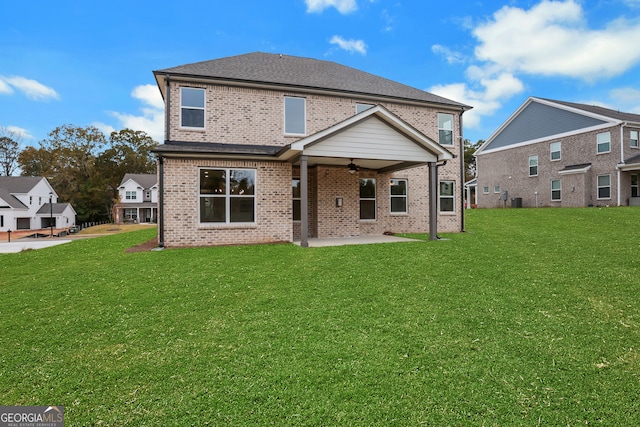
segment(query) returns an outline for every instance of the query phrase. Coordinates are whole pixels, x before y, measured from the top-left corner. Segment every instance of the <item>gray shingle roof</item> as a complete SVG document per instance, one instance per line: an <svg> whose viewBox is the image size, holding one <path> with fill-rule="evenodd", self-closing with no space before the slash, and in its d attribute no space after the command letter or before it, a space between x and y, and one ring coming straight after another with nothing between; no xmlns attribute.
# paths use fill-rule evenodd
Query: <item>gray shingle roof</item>
<svg viewBox="0 0 640 427"><path fill-rule="evenodd" d="M43 177L31 176L0 176L0 188L3 188L7 190L11 193L18 194L25 194L29 192L36 185L43 179Z"/></svg>
<svg viewBox="0 0 640 427"><path fill-rule="evenodd" d="M37 212L38 215L51 214L58 215L63 213L66 208L71 205L68 203L54 203L50 204L48 203L44 203Z"/></svg>
<svg viewBox="0 0 640 427"><path fill-rule="evenodd" d="M0 207L4 207L6 203L10 208L15 209L28 209L28 207L24 205L21 201L16 198L6 189L0 187ZM1 202L4 201L5 203Z"/></svg>
<svg viewBox="0 0 640 427"><path fill-rule="evenodd" d="M157 184L157 174L137 174L127 173L123 178L120 185L122 185L131 179L144 188L148 189L152 187Z"/></svg>
<svg viewBox="0 0 640 427"><path fill-rule="evenodd" d="M603 107L592 105L569 102L550 99L540 98L552 102L570 107L579 109L590 113L597 114L618 120L634 122L640 122L640 114L636 114L623 112L610 109Z"/></svg>
<svg viewBox="0 0 640 427"><path fill-rule="evenodd" d="M184 65L155 71L156 77L168 74L177 76L196 77L227 80L239 83L258 83L305 89L318 89L345 93L377 96L438 104L467 109L472 107L381 77L333 62L293 56L255 52L246 54Z"/></svg>

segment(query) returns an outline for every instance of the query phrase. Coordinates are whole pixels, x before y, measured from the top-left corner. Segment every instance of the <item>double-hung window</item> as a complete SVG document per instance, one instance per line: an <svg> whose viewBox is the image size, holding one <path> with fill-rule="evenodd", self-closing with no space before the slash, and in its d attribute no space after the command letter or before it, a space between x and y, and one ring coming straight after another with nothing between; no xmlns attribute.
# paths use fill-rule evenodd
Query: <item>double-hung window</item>
<svg viewBox="0 0 640 427"><path fill-rule="evenodd" d="M598 175L597 178L597 199L610 199L611 195L611 175Z"/></svg>
<svg viewBox="0 0 640 427"><path fill-rule="evenodd" d="M597 153L599 154L603 153L607 153L611 151L611 141L610 132L605 132L597 134Z"/></svg>
<svg viewBox="0 0 640 427"><path fill-rule="evenodd" d="M638 135L638 131L637 130L633 130L631 131L630 132L630 146L633 148L637 148L639 147L638 143L639 143Z"/></svg>
<svg viewBox="0 0 640 427"><path fill-rule="evenodd" d="M560 201L561 199L561 180L552 180L551 183L551 200L554 201Z"/></svg>
<svg viewBox="0 0 640 427"><path fill-rule="evenodd" d="M200 223L216 223L220 224L239 223L255 223L255 199L256 171L252 169L204 169L200 170L199 182L199 209Z"/></svg>
<svg viewBox="0 0 640 427"><path fill-rule="evenodd" d="M373 178L362 178L359 180L360 206L360 220L376 220L376 180Z"/></svg>
<svg viewBox="0 0 640 427"><path fill-rule="evenodd" d="M483 186L483 194L489 194L489 186Z"/></svg>
<svg viewBox="0 0 640 427"><path fill-rule="evenodd" d="M537 176L538 174L538 157L537 155L535 156L529 156L529 176Z"/></svg>
<svg viewBox="0 0 640 427"><path fill-rule="evenodd" d="M293 203L292 207L293 213L293 221L301 221L301 190L300 188L301 182L300 178L292 178L292 197Z"/></svg>
<svg viewBox="0 0 640 427"><path fill-rule="evenodd" d="M453 115L451 114L439 113L438 116L439 142L442 145L453 145Z"/></svg>
<svg viewBox="0 0 640 427"><path fill-rule="evenodd" d="M127 200L136 200L137 198L137 192L135 191L126 191L125 198Z"/></svg>
<svg viewBox="0 0 640 427"><path fill-rule="evenodd" d="M390 199L391 213L407 213L407 179L390 179Z"/></svg>
<svg viewBox="0 0 640 427"><path fill-rule="evenodd" d="M439 186L440 193L439 196L439 207L440 212L454 212L454 196L455 190L454 181L440 181Z"/></svg>
<svg viewBox="0 0 640 427"><path fill-rule="evenodd" d="M285 134L298 135L304 135L306 132L306 98L298 97L284 96L284 120Z"/></svg>
<svg viewBox="0 0 640 427"><path fill-rule="evenodd" d="M550 160L552 161L556 161L561 159L561 142L554 142L550 144Z"/></svg>
<svg viewBox="0 0 640 427"><path fill-rule="evenodd" d="M637 174L632 174L631 177L631 197L638 197L640 196L639 191L639 181L638 179L639 175Z"/></svg>
<svg viewBox="0 0 640 427"><path fill-rule="evenodd" d="M181 87L180 90L181 119L180 123L182 128L204 129L205 125L205 89L185 87Z"/></svg>

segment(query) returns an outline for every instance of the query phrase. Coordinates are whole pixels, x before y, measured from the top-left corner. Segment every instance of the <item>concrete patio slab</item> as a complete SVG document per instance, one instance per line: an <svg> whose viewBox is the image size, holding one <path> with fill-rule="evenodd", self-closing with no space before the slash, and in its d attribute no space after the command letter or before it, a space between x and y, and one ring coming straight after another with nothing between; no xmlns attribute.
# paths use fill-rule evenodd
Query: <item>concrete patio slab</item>
<svg viewBox="0 0 640 427"><path fill-rule="evenodd" d="M309 247L324 247L335 246L352 245L375 244L387 243L404 242L422 242L420 240L388 235L371 235L367 236L346 237L340 238L308 238ZM300 241L294 241L294 244L300 245Z"/></svg>

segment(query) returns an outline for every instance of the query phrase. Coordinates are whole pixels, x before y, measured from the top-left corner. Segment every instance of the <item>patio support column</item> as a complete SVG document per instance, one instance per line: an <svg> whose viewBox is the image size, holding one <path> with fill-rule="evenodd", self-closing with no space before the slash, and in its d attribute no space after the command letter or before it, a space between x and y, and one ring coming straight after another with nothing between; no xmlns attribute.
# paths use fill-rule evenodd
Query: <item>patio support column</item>
<svg viewBox="0 0 640 427"><path fill-rule="evenodd" d="M429 240L438 240L437 231L437 173L438 167L436 162L428 162L429 178Z"/></svg>
<svg viewBox="0 0 640 427"><path fill-rule="evenodd" d="M308 219L308 158L306 155L302 155L300 159L300 176L301 186L300 190L301 204L301 240L300 247L308 247L308 232L309 228Z"/></svg>

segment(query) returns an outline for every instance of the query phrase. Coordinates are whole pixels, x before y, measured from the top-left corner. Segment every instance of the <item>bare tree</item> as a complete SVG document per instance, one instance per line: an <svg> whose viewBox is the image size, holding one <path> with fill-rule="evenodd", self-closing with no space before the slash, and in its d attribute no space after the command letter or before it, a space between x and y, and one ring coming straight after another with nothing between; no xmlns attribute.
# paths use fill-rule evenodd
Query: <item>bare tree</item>
<svg viewBox="0 0 640 427"><path fill-rule="evenodd" d="M6 128L0 126L0 176L10 176L17 170L18 162L19 148L22 137L21 135Z"/></svg>

